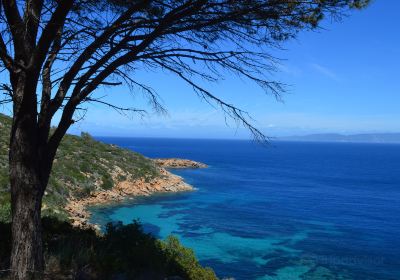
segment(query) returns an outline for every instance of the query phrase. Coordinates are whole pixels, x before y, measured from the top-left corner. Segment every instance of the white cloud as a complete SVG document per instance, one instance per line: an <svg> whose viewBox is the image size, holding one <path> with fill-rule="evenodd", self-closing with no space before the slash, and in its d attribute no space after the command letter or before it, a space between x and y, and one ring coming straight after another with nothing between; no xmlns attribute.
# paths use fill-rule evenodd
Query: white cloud
<svg viewBox="0 0 400 280"><path fill-rule="evenodd" d="M281 72L291 75L295 77L299 77L302 76L303 72L301 69L296 66L285 63L287 64L280 64L278 67Z"/></svg>
<svg viewBox="0 0 400 280"><path fill-rule="evenodd" d="M311 66L314 69L323 75L333 80L338 81L339 81L339 77L338 76L335 72L330 69L326 67L316 63L312 63Z"/></svg>

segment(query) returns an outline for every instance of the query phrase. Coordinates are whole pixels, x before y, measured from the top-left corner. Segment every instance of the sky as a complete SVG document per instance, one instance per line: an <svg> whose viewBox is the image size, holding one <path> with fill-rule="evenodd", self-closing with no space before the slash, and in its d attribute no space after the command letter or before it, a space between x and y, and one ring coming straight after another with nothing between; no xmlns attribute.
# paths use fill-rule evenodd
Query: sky
<svg viewBox="0 0 400 280"><path fill-rule="evenodd" d="M400 25L400 0L374 0L369 7L361 11L354 11L340 22L334 22L329 19L324 20L321 30L310 32L302 31L296 39L283 43L284 50L273 51L274 55L282 59L279 71L271 77L288 85L288 92L283 95L283 102L277 101L273 96L267 95L258 87L252 83L237 77L227 77L217 84L201 84L206 88L228 101L249 112L254 119L253 124L268 136L273 137L319 133L341 133L346 134L392 132L400 132L400 33L398 29ZM137 115L125 116L100 105L90 105L84 119L72 127L69 132L76 134L84 131L96 136L157 137L190 138L227 138L240 139L250 137L249 132L230 120L226 120L222 112L201 100L183 81L164 73L139 71L135 74L135 78L152 86L158 93L168 111L167 115L152 114L143 118ZM145 105L140 93L134 95L130 94L128 89L114 89L108 88L99 90L98 95L111 95L113 101L121 105L129 104L134 107Z"/></svg>

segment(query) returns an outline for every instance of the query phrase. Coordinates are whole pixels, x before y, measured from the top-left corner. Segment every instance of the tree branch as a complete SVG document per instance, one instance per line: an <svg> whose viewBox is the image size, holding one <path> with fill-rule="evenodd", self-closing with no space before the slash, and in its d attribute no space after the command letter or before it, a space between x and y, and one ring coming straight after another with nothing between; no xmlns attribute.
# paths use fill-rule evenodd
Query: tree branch
<svg viewBox="0 0 400 280"><path fill-rule="evenodd" d="M192 86L196 93L201 97L208 103L212 105L209 101L211 100L217 103L227 115L235 120L240 122L245 128L249 129L252 134L257 141L263 142L266 140L266 136L259 130L251 124L251 118L247 112L231 104L226 103L226 102L214 95L212 93L195 83L180 72L173 68L163 63L156 59L154 59L155 62L164 68L175 74L191 86Z"/></svg>
<svg viewBox="0 0 400 280"><path fill-rule="evenodd" d="M59 2L59 4L50 19L42 33L39 40L34 52L31 58L29 63L29 67L36 69L37 76L39 75L41 67L52 44L57 35L57 33L62 27L65 21L67 15L72 7L74 0L64 0Z"/></svg>
<svg viewBox="0 0 400 280"><path fill-rule="evenodd" d="M31 47L32 49L35 45L40 21L41 13L43 6L43 1L45 0L26 0L25 3L24 25L25 29L25 35L28 40Z"/></svg>
<svg viewBox="0 0 400 280"><path fill-rule="evenodd" d="M14 67L14 62L11 56L8 54L7 49L7 48L3 39L3 37L0 32L0 58L3 62L5 67L7 68L10 73L14 73L16 69Z"/></svg>
<svg viewBox="0 0 400 280"><path fill-rule="evenodd" d="M18 6L17 5L16 0L2 0L4 11L12 36L14 43L14 50L17 57L21 58L25 53L25 44L23 36L23 21L18 10Z"/></svg>
<svg viewBox="0 0 400 280"><path fill-rule="evenodd" d="M89 45L75 61L66 74L60 84L60 86L53 101L52 107L52 112L56 113L55 112L61 105L70 87L73 80L79 72L86 61L88 61L96 50L110 38L118 27L125 21L129 19L132 14L136 11L148 5L149 1L142 0L138 3L130 8L124 13L98 37Z"/></svg>
<svg viewBox="0 0 400 280"><path fill-rule="evenodd" d="M83 102L85 102L98 103L102 105L105 105L113 109L119 113L122 114L126 113L124 112L138 113L143 116L144 114L148 114L146 110L128 107L123 107L117 106L108 102L103 101L99 99L96 99L88 97L83 100Z"/></svg>

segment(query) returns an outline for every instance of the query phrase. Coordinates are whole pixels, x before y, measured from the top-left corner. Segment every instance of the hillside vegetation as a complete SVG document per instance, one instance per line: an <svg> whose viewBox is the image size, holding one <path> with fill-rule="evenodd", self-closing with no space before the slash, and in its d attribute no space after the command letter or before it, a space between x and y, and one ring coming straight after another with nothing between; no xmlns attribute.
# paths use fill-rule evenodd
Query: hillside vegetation
<svg viewBox="0 0 400 280"><path fill-rule="evenodd" d="M80 136L66 135L59 147L48 186L43 201L43 216L52 216L56 217L60 220L67 220L68 216L64 209L64 207L69 197L82 198L89 196L91 192L111 189L118 181L131 180L142 178L150 179L158 175L158 170L153 161L137 153L111 145L102 143L95 140L88 134L84 133ZM5 221L9 220L10 205L8 171L8 150L9 136L11 125L11 119L4 115L0 114L0 204L0 221Z"/></svg>
<svg viewBox="0 0 400 280"><path fill-rule="evenodd" d="M153 161L137 153L96 141L87 134L83 134L79 137L71 135L65 137L58 151L47 190L43 200L42 214L43 218L43 233L46 269L42 279L174 279L213 280L218 279L212 269L202 267L199 263L191 249L183 247L175 237L169 236L166 241L159 240L148 234L143 232L141 225L134 221L129 226L120 223L108 224L104 234L99 234L89 227L85 229L74 227L68 222L68 213L63 209L69 198L85 198L95 191L109 190L120 181L140 179L150 180L160 175L160 170ZM11 119L4 115L0 114L0 275L0 279L8 279L11 247L10 202L8 171L8 147Z"/></svg>
<svg viewBox="0 0 400 280"><path fill-rule="evenodd" d="M125 226L120 223L108 224L105 233L101 236L91 229L83 229L72 227L70 223L60 221L54 218L43 218L43 234L46 270L40 279L62 280L73 279L91 280L100 279L118 279L125 280L136 279L145 280L149 279L156 280L217 280L215 274L212 269L202 267L197 260L192 250L182 246L177 238L170 236L164 241L158 240L148 234L144 233L140 225L135 222ZM8 280L8 269L10 265L10 259L11 229L10 224L0 223L0 279Z"/></svg>

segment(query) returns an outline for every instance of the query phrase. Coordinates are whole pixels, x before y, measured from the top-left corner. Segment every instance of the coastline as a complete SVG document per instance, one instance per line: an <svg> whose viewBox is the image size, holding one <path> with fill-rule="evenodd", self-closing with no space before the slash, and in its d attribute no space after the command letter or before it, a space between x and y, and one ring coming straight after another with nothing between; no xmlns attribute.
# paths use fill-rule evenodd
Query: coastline
<svg viewBox="0 0 400 280"><path fill-rule="evenodd" d="M199 162L197 162L192 160L175 158L157 158L152 160L159 166L165 168L175 169L190 168L196 169L199 168L206 168L209 166L203 163Z"/></svg>
<svg viewBox="0 0 400 280"><path fill-rule="evenodd" d="M89 221L91 214L87 209L88 206L101 205L105 205L117 202L120 202L128 198L143 196L148 196L159 193L172 193L194 191L194 187L185 182L183 178L168 171L164 168L204 168L208 166L205 164L189 160L181 159L162 159L161 163L159 158L153 160L159 167L159 171L160 175L147 181L145 179L129 180L118 182L112 189L108 190L91 193L89 197L77 199L78 198L69 198L67 205L63 208L66 210L70 217L71 224L76 227L85 228L94 228L96 231L100 229L98 225L91 224Z"/></svg>

